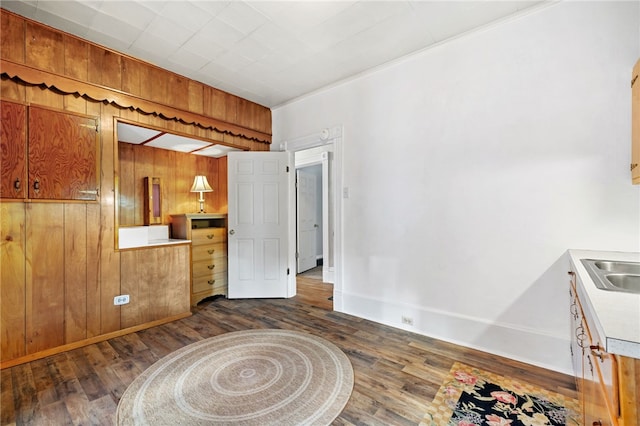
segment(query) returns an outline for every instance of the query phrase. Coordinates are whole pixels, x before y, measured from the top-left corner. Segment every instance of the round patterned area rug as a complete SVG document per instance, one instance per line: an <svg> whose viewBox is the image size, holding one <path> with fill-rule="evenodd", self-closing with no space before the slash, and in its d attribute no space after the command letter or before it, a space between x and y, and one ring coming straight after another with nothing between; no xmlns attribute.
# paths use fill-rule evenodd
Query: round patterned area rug
<svg viewBox="0 0 640 426"><path fill-rule="evenodd" d="M118 425L201 424L288 425L315 425L330 424L340 413L349 399L353 386L353 369L347 356L335 345L319 337L295 331L264 329L228 333L191 344L168 355L151 366L126 389L117 407L117 421Z"/></svg>

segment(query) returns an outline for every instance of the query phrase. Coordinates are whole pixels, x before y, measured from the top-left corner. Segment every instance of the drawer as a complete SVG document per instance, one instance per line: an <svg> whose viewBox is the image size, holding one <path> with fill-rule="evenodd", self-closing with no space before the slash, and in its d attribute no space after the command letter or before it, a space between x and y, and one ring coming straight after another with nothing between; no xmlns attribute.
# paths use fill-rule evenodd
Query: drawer
<svg viewBox="0 0 640 426"><path fill-rule="evenodd" d="M209 244L222 242L226 241L226 228L203 228L201 229L193 229L191 233L192 246Z"/></svg>
<svg viewBox="0 0 640 426"><path fill-rule="evenodd" d="M209 261L205 261L193 262L192 273L194 278L199 277L212 276L215 274L222 272L226 273L227 269L227 261L226 257L223 258Z"/></svg>
<svg viewBox="0 0 640 426"><path fill-rule="evenodd" d="M193 279L193 288L192 292L195 293L220 289L223 289L226 294L227 278L226 272L215 273L212 277L202 277Z"/></svg>
<svg viewBox="0 0 640 426"><path fill-rule="evenodd" d="M227 246L224 242L222 243L218 243L206 245L200 245L192 246L192 261L194 262L206 260L215 260L227 257Z"/></svg>

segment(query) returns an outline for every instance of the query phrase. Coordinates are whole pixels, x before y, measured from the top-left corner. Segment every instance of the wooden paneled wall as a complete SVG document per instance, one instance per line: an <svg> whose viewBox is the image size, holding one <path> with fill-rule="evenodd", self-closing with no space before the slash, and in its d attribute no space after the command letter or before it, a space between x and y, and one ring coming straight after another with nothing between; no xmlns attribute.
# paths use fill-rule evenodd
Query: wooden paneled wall
<svg viewBox="0 0 640 426"><path fill-rule="evenodd" d="M268 108L176 74L139 60L105 48L63 32L24 18L2 9L1 13L0 34L2 41L0 49L0 57L4 60L23 65L55 75L67 77L130 95L162 105L168 105L179 110L217 119L221 121L271 135L271 113ZM243 138L225 135L225 142L236 144L241 143Z"/></svg>
<svg viewBox="0 0 640 426"><path fill-rule="evenodd" d="M195 175L205 175L214 192L204 193L205 211L209 213L227 213L226 156L219 159L119 142L119 173L120 177L119 194L119 226L143 225L144 220L143 216L144 196L144 176L161 178L163 223L169 223L171 214L199 212L199 194L189 192Z"/></svg>
<svg viewBox="0 0 640 426"><path fill-rule="evenodd" d="M201 170L211 178L210 183L220 191L205 194L207 209L226 213L226 199L221 188L226 188L226 160L214 161L168 153L150 153L120 147L114 136L116 118L254 150L269 150L269 144L219 130L143 112L134 106L125 108L113 103L55 89L55 84L30 84L3 73L0 83L0 95L2 99L88 115L98 118L100 139L100 193L98 202L52 202L0 200L1 216L2 281L0 286L2 301L2 347L1 368L153 325L189 314L189 289L181 279L190 275L184 248L142 249L133 253L115 250L118 221L139 224L138 189L121 187L125 197L133 196L133 207L118 196L116 182L125 183L125 178L167 173L163 180L167 196L164 214L192 212L197 208L196 195L189 192L194 173ZM23 64L51 76L53 82L61 75L83 84L101 85L115 91L128 92L147 104L167 105L190 116L215 117L233 124L271 133L270 113L268 109L28 20L0 9L1 17L0 73L5 60ZM149 271L165 260L172 276L157 275L149 282ZM135 295L126 307L114 306L113 298L125 292ZM169 302L151 313L149 309L156 299ZM123 206L120 216L116 211L118 197ZM180 166L171 171L171 164Z"/></svg>

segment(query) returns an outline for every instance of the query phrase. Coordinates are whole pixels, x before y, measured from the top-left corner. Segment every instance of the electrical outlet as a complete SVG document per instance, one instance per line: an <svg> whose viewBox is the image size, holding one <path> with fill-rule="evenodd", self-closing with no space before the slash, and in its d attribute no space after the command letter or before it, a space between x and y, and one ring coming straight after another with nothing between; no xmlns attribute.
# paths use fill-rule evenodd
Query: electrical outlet
<svg viewBox="0 0 640 426"><path fill-rule="evenodd" d="M129 295L120 295L114 297L114 305L122 305L127 304L130 302L130 298Z"/></svg>
<svg viewBox="0 0 640 426"><path fill-rule="evenodd" d="M401 319L402 323L408 325L413 325L413 318L405 316L402 316Z"/></svg>

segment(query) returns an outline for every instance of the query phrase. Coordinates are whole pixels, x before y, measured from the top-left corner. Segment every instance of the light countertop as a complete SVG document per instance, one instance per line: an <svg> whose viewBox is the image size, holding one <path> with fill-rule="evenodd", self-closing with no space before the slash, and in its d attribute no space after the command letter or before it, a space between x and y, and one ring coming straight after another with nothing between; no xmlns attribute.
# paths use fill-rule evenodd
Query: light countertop
<svg viewBox="0 0 640 426"><path fill-rule="evenodd" d="M590 317L595 325L607 352L640 359L640 294L610 291L597 288L580 259L597 259L617 261L640 261L640 253L605 251L577 250L568 250L572 265L572 269L577 275L578 290L586 315Z"/></svg>

